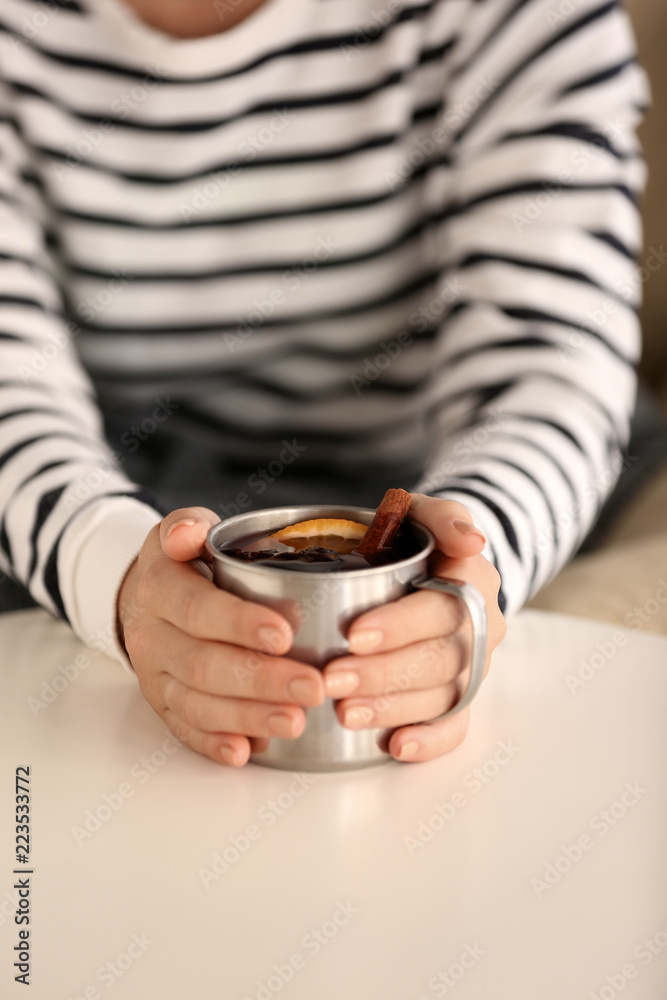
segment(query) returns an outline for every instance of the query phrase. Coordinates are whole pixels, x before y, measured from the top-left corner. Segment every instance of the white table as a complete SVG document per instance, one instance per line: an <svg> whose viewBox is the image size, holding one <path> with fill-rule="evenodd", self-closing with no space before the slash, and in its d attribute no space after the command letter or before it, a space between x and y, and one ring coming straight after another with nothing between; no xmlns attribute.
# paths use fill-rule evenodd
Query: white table
<svg viewBox="0 0 667 1000"><path fill-rule="evenodd" d="M353 773L301 777L252 765L238 771L225 769L174 744L123 668L79 645L66 628L38 610L0 617L0 701L2 715L0 857L0 992L2 998L149 1000L272 1000L429 1000L444 996L464 1000L663 1000L667 995L667 725L667 640L535 611L516 619L473 708L470 733L464 745L446 757L424 765L390 764ZM29 764L32 802L31 989L13 981L18 928L13 922L14 771ZM47 696L46 681L56 696L46 708L27 700ZM78 655L80 670L54 683ZM590 679L570 690L578 670Z"/></svg>

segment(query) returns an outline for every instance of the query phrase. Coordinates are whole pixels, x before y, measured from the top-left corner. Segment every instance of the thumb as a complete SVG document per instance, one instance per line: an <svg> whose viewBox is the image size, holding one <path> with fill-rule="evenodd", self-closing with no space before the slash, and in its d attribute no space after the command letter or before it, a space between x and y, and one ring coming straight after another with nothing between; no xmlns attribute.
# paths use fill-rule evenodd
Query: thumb
<svg viewBox="0 0 667 1000"><path fill-rule="evenodd" d="M219 522L220 518L211 510L203 507L180 508L167 515L160 524L159 531L160 543L165 554L176 561L189 561L200 557L205 551L204 545L207 534L211 527Z"/></svg>
<svg viewBox="0 0 667 1000"><path fill-rule="evenodd" d="M437 548L446 555L453 558L466 558L480 554L486 544L486 539L480 530L476 528L471 514L465 507L457 502L413 493L413 501L408 515L429 528L435 537Z"/></svg>

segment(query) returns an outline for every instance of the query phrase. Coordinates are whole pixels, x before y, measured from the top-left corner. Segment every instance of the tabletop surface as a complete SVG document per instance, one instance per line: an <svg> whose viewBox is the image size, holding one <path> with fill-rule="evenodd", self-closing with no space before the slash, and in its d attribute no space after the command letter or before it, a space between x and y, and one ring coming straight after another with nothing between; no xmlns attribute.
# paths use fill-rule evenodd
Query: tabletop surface
<svg viewBox="0 0 667 1000"><path fill-rule="evenodd" d="M513 623L473 707L469 737L455 752L423 765L389 764L345 774L297 775L252 765L228 770L179 746L142 698L134 679L101 654L81 647L65 626L38 610L0 617L1 794L0 819L0 996L52 1000L187 1000L425 1000L453 996L458 1000L665 1000L667 996L667 726L667 639L561 616L525 611ZM30 767L30 863L17 863L13 776L19 767ZM20 881L29 885L30 992L13 979L20 931L15 921Z"/></svg>

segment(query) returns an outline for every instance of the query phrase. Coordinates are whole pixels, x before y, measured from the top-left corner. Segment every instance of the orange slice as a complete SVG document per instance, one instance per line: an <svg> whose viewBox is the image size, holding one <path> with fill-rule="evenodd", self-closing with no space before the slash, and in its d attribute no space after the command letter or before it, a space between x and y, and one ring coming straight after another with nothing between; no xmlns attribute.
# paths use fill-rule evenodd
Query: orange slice
<svg viewBox="0 0 667 1000"><path fill-rule="evenodd" d="M319 546L331 549L345 555L354 550L368 529L366 525L354 521L335 518L318 518L290 525L269 536L272 540L279 541L292 547L297 551L312 546Z"/></svg>

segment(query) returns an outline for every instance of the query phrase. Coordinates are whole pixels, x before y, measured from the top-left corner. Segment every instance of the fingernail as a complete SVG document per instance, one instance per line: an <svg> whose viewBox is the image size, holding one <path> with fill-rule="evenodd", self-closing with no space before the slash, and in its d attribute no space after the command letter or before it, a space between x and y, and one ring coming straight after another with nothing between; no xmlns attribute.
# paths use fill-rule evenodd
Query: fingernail
<svg viewBox="0 0 667 1000"><path fill-rule="evenodd" d="M184 526L193 526L199 522L193 519L183 519L175 522L170 526L165 537L168 538L177 529Z"/></svg>
<svg viewBox="0 0 667 1000"><path fill-rule="evenodd" d="M258 644L267 652L275 652L280 649L284 649L285 640L284 633L274 627L268 626L258 628L257 635Z"/></svg>
<svg viewBox="0 0 667 1000"><path fill-rule="evenodd" d="M352 671L344 671L342 670L324 674L325 693L328 697L336 699L346 697L353 693L358 687L360 682L360 678L358 674Z"/></svg>
<svg viewBox="0 0 667 1000"><path fill-rule="evenodd" d="M219 752L221 757L225 764L232 766L236 765L235 764L235 754L234 750L231 746L225 745L221 745Z"/></svg>
<svg viewBox="0 0 667 1000"><path fill-rule="evenodd" d="M380 646L384 638L383 632L377 629L368 629L351 633L348 644L351 652L359 653L368 652Z"/></svg>
<svg viewBox="0 0 667 1000"><path fill-rule="evenodd" d="M366 728L370 725L374 718L374 711L368 707L362 706L355 706L348 709L344 715L344 724L347 728L356 729Z"/></svg>
<svg viewBox="0 0 667 1000"><path fill-rule="evenodd" d="M397 758L399 760L409 760L415 757L419 751L420 747L416 741L411 741L402 745L398 753Z"/></svg>
<svg viewBox="0 0 667 1000"><path fill-rule="evenodd" d="M272 735L281 738L290 738L293 734L294 726L292 716L282 713L274 713L267 718L267 728Z"/></svg>
<svg viewBox="0 0 667 1000"><path fill-rule="evenodd" d="M477 535L486 545L486 538L474 525L462 520L454 520L453 523L457 530L464 535Z"/></svg>
<svg viewBox="0 0 667 1000"><path fill-rule="evenodd" d="M288 686L288 692L291 698L297 703L303 705L312 705L318 701L320 697L320 686L316 678L312 677L303 677L292 680Z"/></svg>

